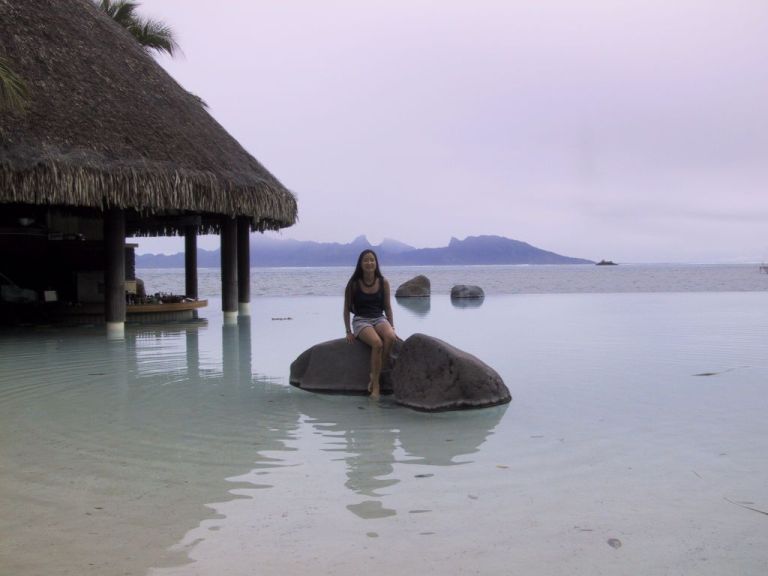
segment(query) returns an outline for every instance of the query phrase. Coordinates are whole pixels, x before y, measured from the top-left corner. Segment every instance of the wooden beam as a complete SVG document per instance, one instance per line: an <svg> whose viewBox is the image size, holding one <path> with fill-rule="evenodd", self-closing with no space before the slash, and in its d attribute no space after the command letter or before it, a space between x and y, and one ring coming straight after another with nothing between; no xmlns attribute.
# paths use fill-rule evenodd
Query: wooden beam
<svg viewBox="0 0 768 576"><path fill-rule="evenodd" d="M187 226L185 229L185 294L187 297L197 299L198 295L197 245L197 226Z"/></svg>
<svg viewBox="0 0 768 576"><path fill-rule="evenodd" d="M104 212L104 252L105 256L104 275L105 317L108 335L120 337L124 334L124 325L126 317L125 276L125 213L123 209L111 208Z"/></svg>
<svg viewBox="0 0 768 576"><path fill-rule="evenodd" d="M241 315L250 316L250 310L250 219L246 217L239 217L237 220L237 269L238 291L238 310Z"/></svg>
<svg viewBox="0 0 768 576"><path fill-rule="evenodd" d="M237 301L237 221L233 218L223 217L221 224L221 272L222 294L222 306L225 324L236 323L238 306Z"/></svg>

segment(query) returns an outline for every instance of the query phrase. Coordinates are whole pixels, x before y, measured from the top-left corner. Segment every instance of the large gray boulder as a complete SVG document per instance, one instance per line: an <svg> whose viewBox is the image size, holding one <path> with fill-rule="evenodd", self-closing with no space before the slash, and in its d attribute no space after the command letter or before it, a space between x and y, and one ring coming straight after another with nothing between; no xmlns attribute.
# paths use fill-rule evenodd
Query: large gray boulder
<svg viewBox="0 0 768 576"><path fill-rule="evenodd" d="M395 399L399 403L418 410L439 411L486 407L511 402L511 394L498 373L476 357L434 337L416 333L409 337L403 344L392 372Z"/></svg>
<svg viewBox="0 0 768 576"><path fill-rule="evenodd" d="M451 299L484 299L485 294L481 287L473 285L462 285L454 285L451 290Z"/></svg>
<svg viewBox="0 0 768 576"><path fill-rule="evenodd" d="M400 285L397 289L395 295L396 298L425 297L429 297L431 293L431 284L429 279L423 275L419 275Z"/></svg>
<svg viewBox="0 0 768 576"><path fill-rule="evenodd" d="M291 364L289 381L292 385L310 391L349 394L366 394L369 381L371 348L359 340L349 343L344 339L335 339L315 345L305 351ZM391 394L393 389L389 366L385 364L380 383L382 394ZM397 340L393 348L392 357L396 357L398 351L402 344L402 340Z"/></svg>

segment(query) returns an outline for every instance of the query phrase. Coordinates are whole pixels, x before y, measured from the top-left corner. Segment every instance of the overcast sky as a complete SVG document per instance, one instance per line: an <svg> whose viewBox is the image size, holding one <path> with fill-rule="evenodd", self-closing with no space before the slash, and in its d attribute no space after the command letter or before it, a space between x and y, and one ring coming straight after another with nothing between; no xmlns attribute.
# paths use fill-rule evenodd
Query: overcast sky
<svg viewBox="0 0 768 576"><path fill-rule="evenodd" d="M157 59L182 86L206 100L211 114L298 198L299 224L270 236L345 243L364 233L373 244L390 237L418 247L445 246L452 236L499 234L569 256L632 262L713 262L768 261L768 3L764 0L347 0L228 0L216 3L200 0L143 0L141 14L162 19L173 28L184 54L173 59L161 56ZM139 252L182 251L181 240L140 240ZM218 248L217 236L201 239L200 247Z"/></svg>

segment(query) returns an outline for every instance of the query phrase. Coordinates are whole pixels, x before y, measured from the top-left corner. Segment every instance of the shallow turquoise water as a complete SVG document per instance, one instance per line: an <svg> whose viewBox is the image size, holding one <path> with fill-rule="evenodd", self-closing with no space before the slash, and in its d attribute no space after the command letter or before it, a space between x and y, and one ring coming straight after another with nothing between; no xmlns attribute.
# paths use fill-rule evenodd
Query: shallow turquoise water
<svg viewBox="0 0 768 576"><path fill-rule="evenodd" d="M223 327L219 301L213 297L201 323L127 328L125 341L106 341L101 328L46 329L0 333L0 574L253 574L356 573L489 574L528 573L567 574L763 574L765 516L748 508L768 511L768 393L768 292L708 292L704 293L490 294L478 308L456 308L445 294L432 296L428 310L395 306L399 336L425 331L476 355L499 371L513 394L511 405L476 411L425 414L365 398L315 395L287 386L289 363L312 343L343 336L340 298L328 296L255 297L250 321Z"/></svg>

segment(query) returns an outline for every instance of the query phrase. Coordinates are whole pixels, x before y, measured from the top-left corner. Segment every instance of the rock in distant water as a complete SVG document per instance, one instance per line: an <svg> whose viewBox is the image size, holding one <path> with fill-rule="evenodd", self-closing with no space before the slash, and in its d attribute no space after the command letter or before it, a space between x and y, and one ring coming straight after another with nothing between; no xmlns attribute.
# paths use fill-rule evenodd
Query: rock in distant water
<svg viewBox="0 0 768 576"><path fill-rule="evenodd" d="M367 394L370 369L370 347L358 340L350 344L343 338L320 343L306 350L291 364L289 381L293 385L306 390L317 392L331 392L347 394ZM382 394L391 394L393 389L390 377L391 371L384 369L380 382ZM399 339L395 344L392 355L394 358L403 342Z"/></svg>
<svg viewBox="0 0 768 576"><path fill-rule="evenodd" d="M484 299L484 292L481 287L472 285L455 285L451 290L451 298L461 298Z"/></svg>
<svg viewBox="0 0 768 576"><path fill-rule="evenodd" d="M430 281L425 275L419 275L400 285L397 289L395 295L396 298L418 297L429 297L431 293L431 286Z"/></svg>
<svg viewBox="0 0 768 576"><path fill-rule="evenodd" d="M511 401L511 394L498 373L473 355L458 349L436 338L421 334L414 334L404 342L392 372L392 381L396 402L415 409L429 411L440 411L493 406Z"/></svg>

